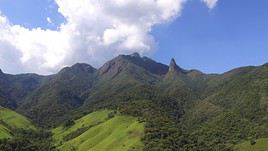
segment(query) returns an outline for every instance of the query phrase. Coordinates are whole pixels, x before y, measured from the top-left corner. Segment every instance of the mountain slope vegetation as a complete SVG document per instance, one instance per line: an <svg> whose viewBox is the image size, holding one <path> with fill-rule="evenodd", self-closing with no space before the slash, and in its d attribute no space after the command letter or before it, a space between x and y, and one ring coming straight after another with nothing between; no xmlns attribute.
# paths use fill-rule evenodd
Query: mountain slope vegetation
<svg viewBox="0 0 268 151"><path fill-rule="evenodd" d="M13 151L17 150L22 151L50 151L54 150L54 146L52 144L51 134L50 132L46 130L42 130L37 127L28 119L20 114L0 106L0 150L3 151Z"/></svg>
<svg viewBox="0 0 268 151"><path fill-rule="evenodd" d="M135 54L129 55L121 55L109 61L97 70L89 65L80 63L63 69L55 75L41 76L33 74L11 75L0 72L0 105L7 107L25 115L41 128L52 129L54 142L59 149L66 147L65 145L72 144L76 148L83 150L83 146L90 146L91 142L82 144L84 142L100 135L100 141L104 142L103 147L107 146L114 135L105 135L97 131L105 127L111 127L116 134L125 134L124 132L115 130L114 124L123 123L127 125L137 120L145 125L141 142L142 149L148 151L163 150L212 151L216 150L229 151L233 150L236 145L247 141L268 138L268 65L241 67L222 74L206 74L196 70L187 70L178 66L173 58L168 66L157 62L152 59ZM116 111L121 114L107 120L106 118L109 111ZM68 128L61 127L67 123L72 125ZM93 123L97 123L92 128L87 129ZM130 143L125 142L126 147ZM85 122L81 122L83 118Z"/></svg>
<svg viewBox="0 0 268 151"><path fill-rule="evenodd" d="M8 109L4 108L0 106L0 139L6 138L10 138L13 137L13 132L11 132L15 129L26 129L24 130L31 129L35 129L35 127L28 119L21 115L15 112Z"/></svg>
<svg viewBox="0 0 268 151"><path fill-rule="evenodd" d="M42 76L35 74L28 74L12 75L3 73L0 69L0 105L4 107L9 107L7 108L15 109L21 105L23 99L30 95L45 82L50 79L51 76Z"/></svg>

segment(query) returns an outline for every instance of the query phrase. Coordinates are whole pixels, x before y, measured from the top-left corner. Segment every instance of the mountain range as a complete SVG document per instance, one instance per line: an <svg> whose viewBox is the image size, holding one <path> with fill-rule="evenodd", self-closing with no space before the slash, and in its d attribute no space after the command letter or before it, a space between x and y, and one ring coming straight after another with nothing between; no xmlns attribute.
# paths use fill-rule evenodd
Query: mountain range
<svg viewBox="0 0 268 151"><path fill-rule="evenodd" d="M159 63L147 57L142 57L137 53L129 55L120 55L107 62L101 67L97 69L88 64L78 63L70 67L65 67L56 74L45 76L34 74L22 74L14 75L3 73L0 69L0 106L13 110L31 120L39 129L49 130L57 128L67 122L73 121L77 122L80 119L97 111L106 110L119 112L115 116L130 116L136 118L140 123L144 123L144 134L140 137L142 146L139 150L153 151L162 150L180 151L181 150L199 151L230 150L239 150L239 144L249 141L257 143L259 139L268 138L268 64L257 66L252 66L237 68L222 74L205 74L198 70L187 70L177 65L174 59L171 60L169 65ZM85 132L78 128L76 132L81 135Z"/></svg>

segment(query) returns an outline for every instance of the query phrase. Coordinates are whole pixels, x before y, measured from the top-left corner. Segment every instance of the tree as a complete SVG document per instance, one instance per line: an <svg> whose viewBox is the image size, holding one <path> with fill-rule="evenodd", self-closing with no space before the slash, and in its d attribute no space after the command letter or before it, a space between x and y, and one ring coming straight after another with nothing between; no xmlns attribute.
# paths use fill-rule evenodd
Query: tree
<svg viewBox="0 0 268 151"><path fill-rule="evenodd" d="M76 123L72 120L68 120L64 123L64 127L67 128L68 128L74 125Z"/></svg>
<svg viewBox="0 0 268 151"><path fill-rule="evenodd" d="M253 139L251 139L250 142L251 145L255 145L256 143L257 142Z"/></svg>

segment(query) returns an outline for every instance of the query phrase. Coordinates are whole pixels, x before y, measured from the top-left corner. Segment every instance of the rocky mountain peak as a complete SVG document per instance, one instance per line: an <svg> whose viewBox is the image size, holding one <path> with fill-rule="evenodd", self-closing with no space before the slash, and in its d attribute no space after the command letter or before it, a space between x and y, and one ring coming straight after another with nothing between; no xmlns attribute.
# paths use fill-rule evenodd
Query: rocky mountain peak
<svg viewBox="0 0 268 151"><path fill-rule="evenodd" d="M61 74L66 73L79 73L83 72L88 73L92 73L96 71L97 70L90 65L85 63L78 63L74 64L74 65L70 67L66 67L62 69L59 73Z"/></svg>
<svg viewBox="0 0 268 151"><path fill-rule="evenodd" d="M132 54L129 56L136 57L140 58L141 57L139 53L136 52Z"/></svg>
<svg viewBox="0 0 268 151"><path fill-rule="evenodd" d="M177 65L175 60L173 57L170 62L169 68L169 72L179 71L177 70L180 69Z"/></svg>
<svg viewBox="0 0 268 151"><path fill-rule="evenodd" d="M169 68L169 72L180 72L185 73L188 72L177 65L175 60L173 57L170 62Z"/></svg>
<svg viewBox="0 0 268 151"><path fill-rule="evenodd" d="M268 63L264 63L266 64L263 64L263 66L268 66Z"/></svg>
<svg viewBox="0 0 268 151"><path fill-rule="evenodd" d="M96 71L96 69L90 65L88 64L82 63L78 63L74 65L70 68L74 68L72 69L85 72L91 72L91 73L95 71Z"/></svg>
<svg viewBox="0 0 268 151"><path fill-rule="evenodd" d="M113 76L119 73L120 71L121 73L122 68L124 68L125 67L127 63L126 59L123 58L126 56L122 55L119 55L119 56L105 63L99 70L102 75L105 74L107 74Z"/></svg>
<svg viewBox="0 0 268 151"><path fill-rule="evenodd" d="M130 55L120 55L117 57L111 60L106 63L99 69L101 75L106 74L107 74L111 76L114 76L125 70L130 69L129 67L131 66L135 68L142 68L154 74L158 74L162 75L167 73L168 71L168 66L165 65L157 62L151 59L146 57L141 57L138 53L134 53Z"/></svg>
<svg viewBox="0 0 268 151"><path fill-rule="evenodd" d="M3 77L5 75L0 68L0 77Z"/></svg>

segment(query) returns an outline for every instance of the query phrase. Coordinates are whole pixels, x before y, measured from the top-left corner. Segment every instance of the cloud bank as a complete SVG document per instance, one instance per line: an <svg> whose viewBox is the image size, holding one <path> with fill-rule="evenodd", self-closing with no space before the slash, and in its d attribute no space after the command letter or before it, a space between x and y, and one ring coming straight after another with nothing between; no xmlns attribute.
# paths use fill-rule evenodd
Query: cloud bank
<svg viewBox="0 0 268 151"><path fill-rule="evenodd" d="M138 52L142 54L147 54L154 50L155 44L154 39L150 33L153 26L167 22L175 18L181 14L182 6L186 0L97 0L54 0L59 7L58 12L65 17L66 21L59 26L57 30L42 29L40 28L29 29L19 25L12 25L5 16L0 14L0 67L6 72L12 73L31 72L42 74L49 74L57 72L62 67L71 65L77 62L85 62L97 67L109 59L121 53L127 53ZM210 8L214 5L213 0L205 0ZM52 22L49 18L47 21Z"/></svg>

